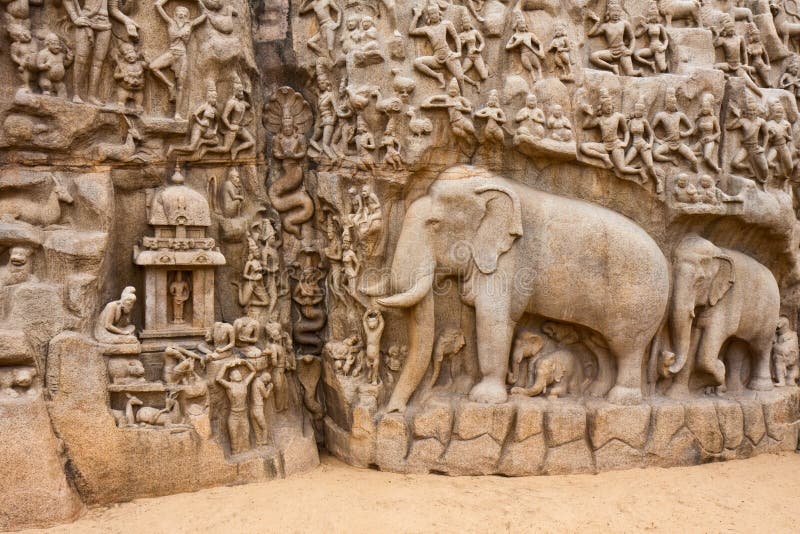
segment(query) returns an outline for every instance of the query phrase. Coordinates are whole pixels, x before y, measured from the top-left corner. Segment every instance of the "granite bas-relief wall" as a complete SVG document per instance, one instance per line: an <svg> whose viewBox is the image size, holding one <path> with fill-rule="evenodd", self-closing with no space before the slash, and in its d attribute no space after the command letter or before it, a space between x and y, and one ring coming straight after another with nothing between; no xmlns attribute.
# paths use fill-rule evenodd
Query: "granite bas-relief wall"
<svg viewBox="0 0 800 534"><path fill-rule="evenodd" d="M144 1L91 0L59 4L20 0L2 3L0 123L0 421L3 437L0 529L67 522L92 505L291 475L316 466L318 445L354 465L403 472L523 475L586 472L651 465L676 466L797 448L798 436L798 111L800 16L791 2L432 0L402 4L392 0Z"/></svg>

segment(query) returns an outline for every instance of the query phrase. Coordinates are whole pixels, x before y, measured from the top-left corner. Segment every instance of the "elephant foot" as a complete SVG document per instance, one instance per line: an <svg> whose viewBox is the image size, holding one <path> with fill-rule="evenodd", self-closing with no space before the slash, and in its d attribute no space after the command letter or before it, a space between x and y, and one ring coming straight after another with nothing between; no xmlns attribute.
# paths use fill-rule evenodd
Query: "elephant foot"
<svg viewBox="0 0 800 534"><path fill-rule="evenodd" d="M605 383L600 381L594 381L590 386L587 392L590 396L595 397L602 398L610 391L611 385Z"/></svg>
<svg viewBox="0 0 800 534"><path fill-rule="evenodd" d="M492 379L484 379L474 386L470 392L469 396L471 401L482 403L493 404L506 403L508 396L505 385L501 381Z"/></svg>
<svg viewBox="0 0 800 534"><path fill-rule="evenodd" d="M404 414L406 407L406 403L401 403L390 398L390 401L386 408L386 413L397 413Z"/></svg>
<svg viewBox="0 0 800 534"><path fill-rule="evenodd" d="M608 401L614 404L623 405L634 405L642 402L642 394L640 388L627 387L616 385L609 392L607 398Z"/></svg>
<svg viewBox="0 0 800 534"><path fill-rule="evenodd" d="M687 384L674 383L666 390L665 394L668 398L680 400L689 398L691 395Z"/></svg>
<svg viewBox="0 0 800 534"><path fill-rule="evenodd" d="M765 391L772 390L774 386L772 382L771 378L762 378L756 377L751 380L748 385L749 389L754 390L761 391Z"/></svg>

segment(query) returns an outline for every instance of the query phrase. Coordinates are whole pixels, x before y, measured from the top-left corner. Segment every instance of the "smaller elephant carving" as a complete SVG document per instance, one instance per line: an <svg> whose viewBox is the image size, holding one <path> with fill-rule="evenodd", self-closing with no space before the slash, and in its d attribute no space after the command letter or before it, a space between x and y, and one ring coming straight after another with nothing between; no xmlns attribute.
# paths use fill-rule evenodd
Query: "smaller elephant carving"
<svg viewBox="0 0 800 534"><path fill-rule="evenodd" d="M520 367L524 359L531 359L538 355L545 344L545 339L538 335L528 332L521 332L516 340L512 354L511 368L507 375L507 382L510 384L515 384L519 377Z"/></svg>
<svg viewBox="0 0 800 534"><path fill-rule="evenodd" d="M529 387L515 387L511 389L511 394L520 394L528 396L535 396L547 393L548 397L555 398L565 395L581 395L588 384L583 367L577 356L569 350L560 349L538 357L534 361L534 383Z"/></svg>

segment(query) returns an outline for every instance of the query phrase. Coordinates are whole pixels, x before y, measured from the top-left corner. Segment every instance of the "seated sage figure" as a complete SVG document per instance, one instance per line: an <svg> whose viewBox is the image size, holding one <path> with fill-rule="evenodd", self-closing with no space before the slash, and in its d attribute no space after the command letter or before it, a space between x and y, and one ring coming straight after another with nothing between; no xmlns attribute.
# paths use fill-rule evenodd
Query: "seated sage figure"
<svg viewBox="0 0 800 534"><path fill-rule="evenodd" d="M136 301L135 287L127 286L122 292L119 300L109 302L100 314L96 323L94 332L96 340L101 343L113 345L139 345L138 340L134 334L135 326L128 323L131 311Z"/></svg>

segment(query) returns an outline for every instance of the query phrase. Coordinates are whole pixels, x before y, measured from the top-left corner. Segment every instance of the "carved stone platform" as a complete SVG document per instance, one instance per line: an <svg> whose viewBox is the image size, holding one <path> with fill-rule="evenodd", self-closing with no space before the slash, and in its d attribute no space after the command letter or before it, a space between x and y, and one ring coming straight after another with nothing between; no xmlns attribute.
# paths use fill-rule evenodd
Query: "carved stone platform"
<svg viewBox="0 0 800 534"><path fill-rule="evenodd" d="M514 476L548 474L586 473L651 466L687 466L713 461L751 457L763 453L797 449L800 423L800 389L793 387L758 393L748 391L734 397L709 396L683 401L655 397L637 406L617 406L601 400L546 399L514 396L507 403L496 405L478 404L461 397L432 399L423 410L370 416L367 406L355 406L352 431L343 430L330 416L325 418L325 443L329 451L349 464L402 473L441 473L451 475L472 475L495 474Z"/></svg>

